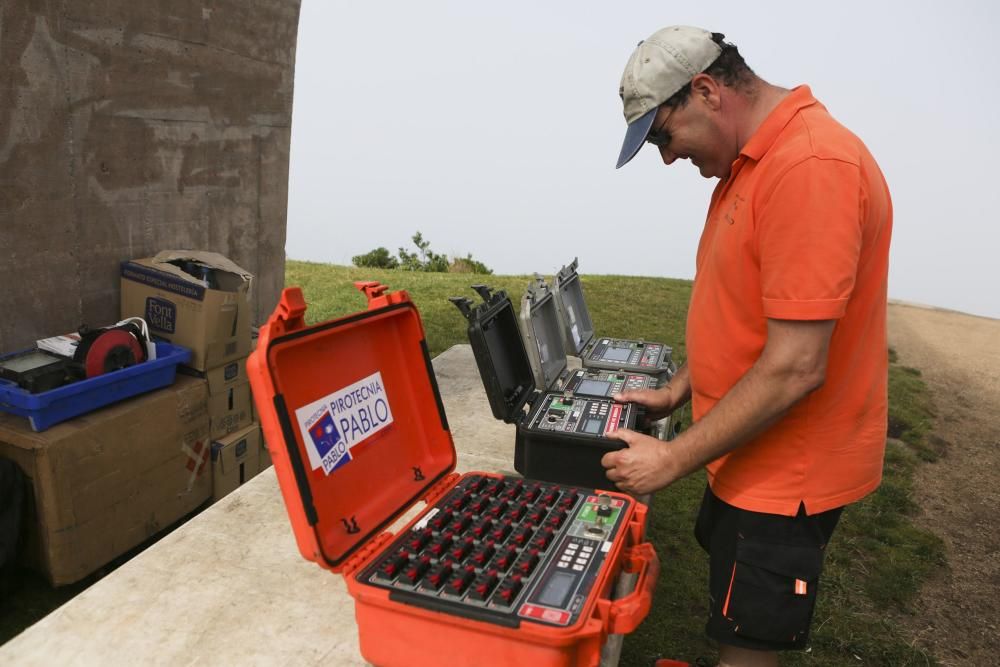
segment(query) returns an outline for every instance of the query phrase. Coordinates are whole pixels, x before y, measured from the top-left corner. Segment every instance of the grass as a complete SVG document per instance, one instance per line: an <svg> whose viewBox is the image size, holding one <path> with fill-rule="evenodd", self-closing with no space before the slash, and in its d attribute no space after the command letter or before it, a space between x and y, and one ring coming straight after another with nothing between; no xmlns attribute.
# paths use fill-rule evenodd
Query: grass
<svg viewBox="0 0 1000 667"><path fill-rule="evenodd" d="M906 442L922 460L930 462L936 461L942 453L940 443L929 442L928 435L932 427L934 414L931 407L926 385L917 369L899 365L895 350L890 350L889 394L891 398L888 421L888 435Z"/></svg>
<svg viewBox="0 0 1000 667"><path fill-rule="evenodd" d="M913 472L922 461L934 459L934 448L925 442L933 422L929 396L918 371L898 365L891 351L890 382L890 433L895 439L888 442L883 482L878 491L846 509L829 548L819 603L815 615L809 651L782 655L783 664L828 667L850 664L899 665L935 665L934 657L911 645L888 617L887 611L906 613L927 574L944 564L943 545L937 537L914 526L910 519L917 510L912 499ZM645 667L659 657L672 657L700 664L716 664L718 651L702 632L707 611L707 558L693 538L694 521L705 485L704 473L697 473L654 496L649 534L661 557L662 571L649 617L625 643L621 665ZM420 309L432 355L438 354L454 344L466 343L465 322L446 297L460 295L477 298L468 287L476 281L507 290L516 304L529 281L529 276L483 276L383 271L288 261L285 284L302 286L310 308L306 318L313 323L364 308L364 299L351 285L352 280L379 280L394 289L406 289ZM611 276L581 276L596 329L602 334L649 338L673 344L677 360L685 358L684 325L691 287L689 281Z"/></svg>

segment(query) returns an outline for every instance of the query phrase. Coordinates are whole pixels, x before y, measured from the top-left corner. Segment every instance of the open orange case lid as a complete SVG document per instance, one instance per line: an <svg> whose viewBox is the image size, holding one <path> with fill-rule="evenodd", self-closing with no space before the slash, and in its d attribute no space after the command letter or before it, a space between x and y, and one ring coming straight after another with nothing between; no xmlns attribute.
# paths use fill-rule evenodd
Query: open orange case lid
<svg viewBox="0 0 1000 667"><path fill-rule="evenodd" d="M300 551L304 557L337 572L357 549L384 529L455 467L456 455L418 311L405 291L386 292L387 287L374 282L354 283L368 297L368 310L309 326L304 323L306 306L300 287L285 288L279 304L260 333L257 349L250 355L247 366L256 405Z"/></svg>

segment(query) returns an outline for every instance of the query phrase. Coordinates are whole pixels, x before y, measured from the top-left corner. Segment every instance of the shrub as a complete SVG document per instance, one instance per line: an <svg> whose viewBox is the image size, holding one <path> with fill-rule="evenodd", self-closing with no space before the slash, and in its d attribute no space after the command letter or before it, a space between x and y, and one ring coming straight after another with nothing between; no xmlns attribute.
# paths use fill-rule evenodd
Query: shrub
<svg viewBox="0 0 1000 667"><path fill-rule="evenodd" d="M448 267L448 273L493 274L493 272L484 264L472 258L471 253L464 258L455 258Z"/></svg>
<svg viewBox="0 0 1000 667"><path fill-rule="evenodd" d="M365 254L352 257L352 262L355 266L388 269L402 269L411 271L453 273L492 274L492 270L482 263L472 258L471 252L464 258L460 258L450 261L447 255L436 253L430 249L429 242L423 238L422 233L417 231L411 239L416 247L416 252L410 252L400 246L398 253L398 259L390 254L386 248L380 247Z"/></svg>
<svg viewBox="0 0 1000 667"><path fill-rule="evenodd" d="M388 250L384 247L378 247L370 252L352 257L352 262L355 266L362 267L369 267L385 269L396 269L399 265L398 260L390 254Z"/></svg>

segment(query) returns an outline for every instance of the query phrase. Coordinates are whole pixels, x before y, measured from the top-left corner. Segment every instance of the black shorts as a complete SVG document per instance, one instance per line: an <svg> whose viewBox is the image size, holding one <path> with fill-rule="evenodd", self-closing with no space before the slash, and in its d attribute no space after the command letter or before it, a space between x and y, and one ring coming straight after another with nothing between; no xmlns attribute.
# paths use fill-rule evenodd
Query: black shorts
<svg viewBox="0 0 1000 667"><path fill-rule="evenodd" d="M706 634L720 643L750 649L774 651L805 648L814 609L825 548L838 522L842 507L808 517L801 503L797 517L793 517L747 511L728 504L706 489L695 527L695 535L699 543L710 555L709 612Z"/></svg>

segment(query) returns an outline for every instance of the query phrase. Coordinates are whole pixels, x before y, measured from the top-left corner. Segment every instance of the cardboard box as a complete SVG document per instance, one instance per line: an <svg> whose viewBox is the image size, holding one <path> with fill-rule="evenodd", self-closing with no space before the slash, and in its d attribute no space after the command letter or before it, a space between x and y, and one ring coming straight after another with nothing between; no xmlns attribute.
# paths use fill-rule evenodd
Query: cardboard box
<svg viewBox="0 0 1000 667"><path fill-rule="evenodd" d="M192 350L191 368L204 371L248 355L251 348L251 315L248 297L253 275L218 253L199 251L162 251L152 258L135 259L121 263L121 318L136 316L146 318L152 334ZM196 276L184 269L201 273L208 277Z"/></svg>
<svg viewBox="0 0 1000 667"><path fill-rule="evenodd" d="M260 472L261 468L260 464L261 432L259 423L254 423L249 426L214 442L211 448L213 491L213 503L227 495Z"/></svg>
<svg viewBox="0 0 1000 667"><path fill-rule="evenodd" d="M210 425L210 436L213 441L250 425L254 420L253 412L252 395L246 371L246 358L244 357L217 368L211 369L204 373L208 386L208 409Z"/></svg>
<svg viewBox="0 0 1000 667"><path fill-rule="evenodd" d="M24 559L27 565L45 574L53 585L65 585L78 581L198 508L211 496L211 475L207 470L210 447L208 435L207 384L202 380L178 375L174 385L103 408L35 434L25 418L0 413L0 456L13 460L31 480L34 495L28 517L28 539Z"/></svg>

